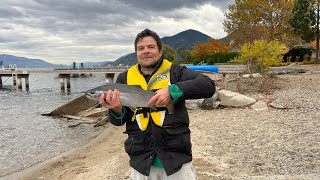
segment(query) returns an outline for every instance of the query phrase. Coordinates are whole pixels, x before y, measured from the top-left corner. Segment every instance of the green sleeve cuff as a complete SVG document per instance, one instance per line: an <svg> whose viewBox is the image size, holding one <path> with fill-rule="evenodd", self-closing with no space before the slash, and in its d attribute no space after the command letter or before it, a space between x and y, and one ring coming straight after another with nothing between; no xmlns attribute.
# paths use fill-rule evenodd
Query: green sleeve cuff
<svg viewBox="0 0 320 180"><path fill-rule="evenodd" d="M178 101L180 97L182 97L183 94L181 90L176 84L171 84L173 85L169 85L169 92L174 101L175 102L177 102Z"/></svg>
<svg viewBox="0 0 320 180"><path fill-rule="evenodd" d="M152 165L153 166L159 168L163 168L163 165L159 157L156 155L153 160Z"/></svg>
<svg viewBox="0 0 320 180"><path fill-rule="evenodd" d="M123 107L122 110L122 112L119 116L115 114L116 113L112 110L111 109L109 110L111 115L115 118L119 120L120 120L125 116L126 112L126 108Z"/></svg>

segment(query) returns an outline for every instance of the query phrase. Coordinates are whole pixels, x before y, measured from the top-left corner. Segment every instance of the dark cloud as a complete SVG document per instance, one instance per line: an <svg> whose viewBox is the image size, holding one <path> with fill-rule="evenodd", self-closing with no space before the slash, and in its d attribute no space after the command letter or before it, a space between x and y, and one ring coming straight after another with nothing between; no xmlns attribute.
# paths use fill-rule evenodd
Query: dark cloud
<svg viewBox="0 0 320 180"><path fill-rule="evenodd" d="M231 3L235 1L233 0L184 0L160 0L156 1L144 0L123 0L120 2L123 2L131 6L135 7L139 9L153 10L160 11L168 11L185 7L188 8L193 8L200 5L207 4L211 4L219 7L224 9Z"/></svg>
<svg viewBox="0 0 320 180"><path fill-rule="evenodd" d="M183 7L188 8L192 8L204 4L211 4L215 6L225 7L229 4L231 0L227 1L209 0L170 0L152 1L152 3L148 0L97 0L88 1L80 0L70 0L66 1L56 0L40 0L28 1L21 3L17 1L11 2L7 0L8 6L12 6L16 8L4 8L9 12L3 10L2 13L8 16L16 16L12 23L27 24L31 27L45 29L52 32L71 31L76 31L84 29L91 30L89 29L101 30L115 28L115 26L124 26L128 24L134 24L138 21L152 21L156 17L162 16L164 17L182 19L186 18L184 13L176 13L175 10ZM24 16L16 9L17 8L23 11Z"/></svg>
<svg viewBox="0 0 320 180"><path fill-rule="evenodd" d="M0 11L0 53L10 52L25 53L23 54L15 54L22 56L25 54L30 55L31 48L38 58L62 59L75 61L79 57L85 57L90 55L94 55L100 59L104 56L108 58L107 60L113 60L125 54L133 51L133 41L136 34L147 27L156 31L162 37L167 36L171 36L187 29L195 29L214 37L220 37L225 35L222 27L223 11L235 0L226 0L222 1L216 0L160 0L156 1L138 0L22 0L1 0ZM43 48L48 49L45 51L38 51Z"/></svg>
<svg viewBox="0 0 320 180"><path fill-rule="evenodd" d="M23 15L20 11L15 8L7 6L3 5L5 6L0 6L0 19L9 19L13 18L22 17Z"/></svg>

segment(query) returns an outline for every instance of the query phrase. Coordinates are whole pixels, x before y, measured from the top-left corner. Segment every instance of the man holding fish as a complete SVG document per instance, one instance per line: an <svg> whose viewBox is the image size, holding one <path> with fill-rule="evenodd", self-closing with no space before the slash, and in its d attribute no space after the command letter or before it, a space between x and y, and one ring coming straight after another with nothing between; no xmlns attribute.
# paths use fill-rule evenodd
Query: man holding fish
<svg viewBox="0 0 320 180"><path fill-rule="evenodd" d="M100 104L109 109L108 113L110 122L117 126L126 124L126 129L125 133L128 134L128 138L124 143L126 151L130 157L131 175L133 180L148 179L173 179L186 180L197 179L195 171L192 165L192 158L188 112L185 105L185 100L190 99L209 98L215 93L215 84L211 79L202 74L177 64L173 64L169 61L163 58L163 53L162 44L159 36L153 30L145 29L136 36L135 43L135 51L137 55L138 63L119 75L114 88L104 88L105 93L102 93L100 97ZM136 91L130 88L137 88L142 89ZM134 100L138 104L133 103Z"/></svg>

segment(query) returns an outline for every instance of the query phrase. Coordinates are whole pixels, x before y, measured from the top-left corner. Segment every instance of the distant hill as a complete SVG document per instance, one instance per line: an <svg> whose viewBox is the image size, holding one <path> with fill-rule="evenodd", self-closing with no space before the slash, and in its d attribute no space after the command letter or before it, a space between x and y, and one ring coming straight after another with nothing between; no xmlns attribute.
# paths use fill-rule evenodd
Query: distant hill
<svg viewBox="0 0 320 180"><path fill-rule="evenodd" d="M176 50L181 47L185 47L187 49L192 49L192 48L196 43L201 42L199 43L207 42L210 37L210 36L204 34L200 32L195 30L190 29L185 31L184 31L177 34L173 36L161 38L163 44L166 44L170 46L174 49Z"/></svg>
<svg viewBox="0 0 320 180"><path fill-rule="evenodd" d="M12 65L16 64L17 68L44 68L53 67L57 65L52 64L40 59L30 59L23 57L19 57L11 55L1 54L0 55L0 61L4 62L3 63L3 66L7 67L11 64Z"/></svg>
<svg viewBox="0 0 320 180"><path fill-rule="evenodd" d="M190 29L185 31L184 31L177 34L169 37L165 37L161 38L162 43L170 46L174 49L176 50L179 48L184 47L188 49L192 49L193 46L197 43L203 43L208 41L208 38L212 38L211 37L207 35L195 30ZM118 64L126 65L130 66L136 63L137 61L135 52L133 52L120 57L115 61L114 62L115 65L120 65ZM228 37L227 37L220 39L225 42L229 41L228 40Z"/></svg>
<svg viewBox="0 0 320 180"><path fill-rule="evenodd" d="M25 57L21 57L10 55L4 54L0 54L0 69L3 64L4 67L8 67L11 63L11 65L16 65L18 69L19 68L55 68L59 67L60 68L68 65L64 64L55 64L49 63L43 60L39 59L30 59ZM97 67L106 65L115 63L113 62L106 61L102 62L83 62L84 67ZM69 67L71 67L74 65L72 64L68 64ZM77 68L80 64L81 63L76 63ZM1 63L2 61L2 65Z"/></svg>
<svg viewBox="0 0 320 180"><path fill-rule="evenodd" d="M135 64L136 64L137 61L136 54L135 52L131 53L130 53L123 56L119 58L115 61L114 60L114 65L122 65L127 66L125 65L131 66Z"/></svg>

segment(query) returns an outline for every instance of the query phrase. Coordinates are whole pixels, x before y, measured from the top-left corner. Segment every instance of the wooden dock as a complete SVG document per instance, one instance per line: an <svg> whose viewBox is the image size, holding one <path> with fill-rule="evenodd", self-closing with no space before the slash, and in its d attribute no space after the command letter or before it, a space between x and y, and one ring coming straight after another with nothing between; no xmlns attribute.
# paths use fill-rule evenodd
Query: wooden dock
<svg viewBox="0 0 320 180"><path fill-rule="evenodd" d="M4 70L0 70L0 89L1 89L3 84L2 79L2 77L12 77L13 79L13 85L16 86L17 84L18 89L22 89L22 79L25 79L25 87L28 92L29 90L29 73L26 71L19 70L13 69L2 69Z"/></svg>
<svg viewBox="0 0 320 180"><path fill-rule="evenodd" d="M29 89L29 74L32 73L54 73L58 74L58 77L60 81L60 87L63 92L66 88L68 93L70 90L71 86L70 82L70 78L76 76L74 75L80 76L86 74L105 74L106 82L109 83L113 83L114 79L116 73L120 73L128 69L124 67L118 68L120 67L116 68L92 68L70 69L31 69L27 71L20 70L14 69L0 69L0 90L2 87L2 77L12 77L13 79L13 86L17 85L18 89L22 89L22 79L25 79L25 84L27 92Z"/></svg>
<svg viewBox="0 0 320 180"><path fill-rule="evenodd" d="M101 73L105 74L106 82L108 83L112 83L114 82L114 78L116 73L120 73L128 69L125 68L82 68L78 69L54 69L51 71L49 72L53 73L57 73L60 80L60 85L62 92L65 88L65 83L67 87L67 92L70 92L71 85L70 83L70 79L72 75L76 75L91 74L89 75L100 73L101 75Z"/></svg>

